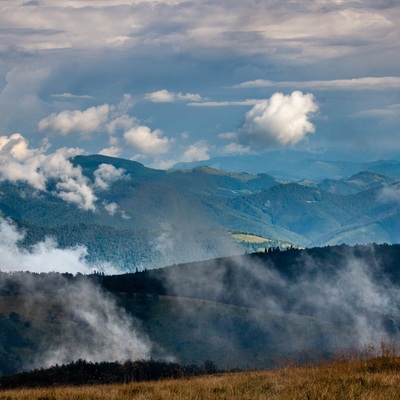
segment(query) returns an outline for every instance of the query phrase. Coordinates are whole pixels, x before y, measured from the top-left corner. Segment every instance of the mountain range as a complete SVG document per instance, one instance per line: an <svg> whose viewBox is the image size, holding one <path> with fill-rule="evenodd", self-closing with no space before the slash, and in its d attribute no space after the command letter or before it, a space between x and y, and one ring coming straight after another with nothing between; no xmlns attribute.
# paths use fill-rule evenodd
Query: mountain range
<svg viewBox="0 0 400 400"><path fill-rule="evenodd" d="M322 179L314 179L322 174L321 169L313 169L320 161L298 161L309 166L304 170L298 169L300 180L284 180L279 172L276 177L265 173L233 172L202 165L187 169L159 170L148 168L138 162L97 155L75 157L72 161L89 181L95 181L96 171L104 164L123 170L121 177L111 182L105 190L97 192L97 210L84 210L55 195L50 181L46 191L39 191L24 183L0 182L0 209L2 216L11 219L26 233L20 244L29 247L49 236L54 237L61 248L85 244L89 252L89 260L109 260L123 271L154 267L231 255L263 247L289 246L304 247L377 242L396 243L400 241L400 213L398 207L400 196L398 185L400 166L398 162L385 161L366 164L348 163L325 164L339 166L340 173L328 174ZM336 180L331 176L346 176ZM308 174L303 171L315 171Z"/></svg>

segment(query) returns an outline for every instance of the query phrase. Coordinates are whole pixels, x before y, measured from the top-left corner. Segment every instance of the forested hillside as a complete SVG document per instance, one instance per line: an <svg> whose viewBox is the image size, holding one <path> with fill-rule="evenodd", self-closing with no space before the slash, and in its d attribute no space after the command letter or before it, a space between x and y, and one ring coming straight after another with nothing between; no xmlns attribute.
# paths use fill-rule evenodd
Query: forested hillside
<svg viewBox="0 0 400 400"><path fill-rule="evenodd" d="M199 167L189 170L160 171L148 168L137 162L96 155L98 156L77 156L73 164L81 169L88 182L93 182L96 209L83 209L55 194L50 181L47 191L39 191L23 183L0 182L0 210L3 216L11 218L26 234L21 244L28 247L52 236L62 248L80 245L87 246L89 261L109 261L122 272L232 255L279 245L301 247L378 242L396 243L400 241L400 215L398 207L398 189L396 179L370 172L362 172L342 180L302 181L297 183L280 181L266 174L253 175L245 173L227 172L206 167ZM108 181L99 179L99 171L109 171ZM252 242L248 239L254 236L263 238ZM237 236L238 232L247 235L244 240Z"/></svg>
<svg viewBox="0 0 400 400"><path fill-rule="evenodd" d="M400 276L398 261L400 257L400 245L339 246L301 250L294 249L282 250L275 248L266 252L179 265L127 274L109 276L99 273L90 275L19 273L0 273L0 306L2 333L0 343L1 373L6 374L29 368L70 362L80 358L95 362L141 358L172 359L185 364L199 364L210 358L219 367L263 368L276 365L284 358L300 359L328 355L340 349L358 347L373 341L396 339L399 332Z"/></svg>

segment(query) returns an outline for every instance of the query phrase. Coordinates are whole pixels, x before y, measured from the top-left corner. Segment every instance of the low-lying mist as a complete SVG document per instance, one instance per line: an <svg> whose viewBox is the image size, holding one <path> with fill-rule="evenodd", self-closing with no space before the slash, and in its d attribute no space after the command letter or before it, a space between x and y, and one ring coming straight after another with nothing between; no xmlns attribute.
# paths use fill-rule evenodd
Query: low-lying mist
<svg viewBox="0 0 400 400"><path fill-rule="evenodd" d="M116 271L110 264L93 265L86 261L87 250L80 246L61 250L52 239L47 239L28 249L18 246L24 236L11 223L3 219L0 223L0 271L13 273L0 281L0 291L6 293L10 290L18 294L14 306L20 312L13 314L28 322L22 327L27 328L32 327L33 335L37 329L44 331L39 340L39 345L33 358L24 360L23 364L24 368L37 367L46 367L56 364L61 364L80 359L91 361L106 361L149 358L152 353L152 344L140 327L139 322L126 313L124 309L118 306L113 297L83 275L78 279L71 280L72 274L88 274L95 269L112 274ZM51 324L51 333L57 332L54 336L45 333L47 324ZM15 271L30 271L32 274L22 274ZM39 272L41 277L39 289L37 276ZM5 349L9 344L0 342Z"/></svg>
<svg viewBox="0 0 400 400"><path fill-rule="evenodd" d="M265 341L264 351L293 357L306 350L318 356L352 348L360 348L365 345L383 340L398 340L400 331L400 283L390 270L396 269L396 261L384 262L371 245L354 248L343 246L305 251L294 250L217 260L165 269L163 274L168 284L168 291L176 295L205 299L247 307L252 320L247 329L242 328L239 335L229 332L224 336L219 325L203 320L200 326L201 336L215 341L221 349L237 349L245 334L256 341L263 337ZM193 309L182 306L182 312L193 315Z"/></svg>
<svg viewBox="0 0 400 400"><path fill-rule="evenodd" d="M79 359L91 361L109 361L155 357L164 357L185 363L200 363L209 358L220 367L264 368L274 366L282 358L303 359L305 354L315 358L329 356L335 353L377 342L398 340L400 332L400 272L397 268L400 246L393 245L341 246L301 250L293 249L215 259L122 275L107 276L116 272L110 264L96 265L87 261L87 250L83 247L60 249L50 238L26 249L20 246L23 235L8 221L0 220L0 251L2 255L0 281L0 314L7 310L8 317L0 315L0 325L7 333L0 340L0 356L11 357L12 351L5 338L21 337L21 353L26 355L18 369L67 363ZM167 259L180 246L172 229L166 229L154 245L156 251ZM38 343L33 348L25 339ZM101 274L87 275L97 269Z"/></svg>

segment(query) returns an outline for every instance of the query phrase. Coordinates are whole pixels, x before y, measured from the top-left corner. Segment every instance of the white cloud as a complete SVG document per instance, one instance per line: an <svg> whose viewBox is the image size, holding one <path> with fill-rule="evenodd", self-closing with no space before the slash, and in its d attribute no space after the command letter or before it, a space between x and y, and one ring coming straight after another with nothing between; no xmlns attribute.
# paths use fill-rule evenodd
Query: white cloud
<svg viewBox="0 0 400 400"><path fill-rule="evenodd" d="M97 131L108 121L110 108L108 104L104 104L96 107L91 107L84 111L76 110L70 111L66 110L59 113L53 113L39 122L39 129L42 131L51 131L59 133L62 135L69 135L73 133L84 135Z"/></svg>
<svg viewBox="0 0 400 400"><path fill-rule="evenodd" d="M29 142L19 133L9 136L0 136L0 180L7 180L13 182L23 181L30 185L35 189L45 191L48 179L53 179L57 180L56 189L54 194L66 201L74 203L79 207L85 210L95 210L95 204L96 198L91 187L90 181L83 175L80 167L74 167L69 159L84 152L80 149L72 148L61 148L50 154L45 154L49 146L45 143L41 148L33 149L29 148Z"/></svg>
<svg viewBox="0 0 400 400"><path fill-rule="evenodd" d="M154 92L145 94L145 98L153 102L173 102L174 100L174 94L166 90L162 90Z"/></svg>
<svg viewBox="0 0 400 400"><path fill-rule="evenodd" d="M251 110L246 113L244 123L239 132L239 142L243 145L259 150L277 144L282 145L295 144L304 139L308 133L314 133L315 127L309 120L310 115L318 111L318 105L315 103L313 94L304 94L299 91L294 91L289 95L285 95L281 93L276 93L268 100L263 101L255 105Z"/></svg>
<svg viewBox="0 0 400 400"><path fill-rule="evenodd" d="M109 187L110 183L122 178L124 176L125 170L122 168L117 168L110 164L106 164L104 163L99 165L98 169L94 172L95 180L95 187L106 191Z"/></svg>
<svg viewBox="0 0 400 400"><path fill-rule="evenodd" d="M64 136L72 134L78 134L84 137L92 133L100 131L107 131L110 135L115 133L119 129L127 130L136 123L136 119L126 114L133 105L133 101L131 95L125 94L122 101L116 105L110 105L106 103L102 105L91 107L83 111L77 110L65 110L58 113L53 113L39 122L38 126L40 131L49 131L58 133Z"/></svg>
<svg viewBox="0 0 400 400"><path fill-rule="evenodd" d="M168 102L183 101L187 101L196 102L201 101L202 97L198 94L188 93L184 93L180 92L178 93L170 92L164 89L159 91L145 94L145 98L153 102Z"/></svg>
<svg viewBox="0 0 400 400"><path fill-rule="evenodd" d="M239 155L243 154L247 154L251 153L251 149L248 147L234 142L222 147L223 148L219 151L223 154L228 155L240 154Z"/></svg>
<svg viewBox="0 0 400 400"><path fill-rule="evenodd" d="M96 210L95 203L97 199L93 192L89 179L83 175L80 167L74 167L70 160L72 158L84 152L80 149L68 148L60 148L45 157L43 162L41 168L46 179L52 178L60 181L56 185L56 195L65 201L73 203L85 210Z"/></svg>
<svg viewBox="0 0 400 400"><path fill-rule="evenodd" d="M199 161L203 160L207 160L210 158L209 153L209 148L208 144L204 141L198 141L187 148L180 160L180 161L185 162Z"/></svg>
<svg viewBox="0 0 400 400"><path fill-rule="evenodd" d="M260 79L249 81L233 86L235 88L252 88L275 87L285 87L301 89L307 88L317 90L385 90L389 89L398 90L400 87L400 77L390 76L384 77L365 77L349 79L324 80L306 81L273 81Z"/></svg>
<svg viewBox="0 0 400 400"><path fill-rule="evenodd" d="M121 155L122 151L123 150L119 147L115 146L110 146L112 147L105 148L98 152L98 154L111 157L118 157Z"/></svg>
<svg viewBox="0 0 400 400"><path fill-rule="evenodd" d="M88 95L75 95L71 93L62 93L58 94L53 94L50 96L56 98L69 99L91 99L92 97Z"/></svg>
<svg viewBox="0 0 400 400"><path fill-rule="evenodd" d="M168 151L173 140L167 137L163 136L163 132L158 129L152 131L148 126L138 125L125 132L123 136L127 144L135 148L143 155L159 155L164 154Z"/></svg>
<svg viewBox="0 0 400 400"><path fill-rule="evenodd" d="M127 130L134 126L137 120L135 118L125 114L126 115L117 116L117 117L106 124L106 129L109 134L114 134L117 130L121 129L123 130Z"/></svg>
<svg viewBox="0 0 400 400"><path fill-rule="evenodd" d="M94 204L97 199L93 192L92 188L87 184L87 179L83 178L84 179L69 178L69 177L58 183L57 183L56 187L58 191L57 194L60 198L67 202L74 203L84 210L89 210L94 211L96 208Z"/></svg>
<svg viewBox="0 0 400 400"><path fill-rule="evenodd" d="M4 136L0 136L0 180L8 180L13 182L18 181L24 181L36 189L45 190L46 178L40 170L41 166L45 159L42 149L29 149L27 141L21 134L17 133L8 137Z"/></svg>
<svg viewBox="0 0 400 400"><path fill-rule="evenodd" d="M17 244L23 239L24 235L20 232L8 221L0 218L0 247L2 256L0 263L0 270L7 271L21 271L46 272L55 271L53 272L90 273L93 269L86 262L87 251L85 247L79 246L60 250L52 239L48 239L35 245L29 250L22 250Z"/></svg>
<svg viewBox="0 0 400 400"><path fill-rule="evenodd" d="M108 204L106 203L104 203L104 206L107 212L112 216L114 216L118 210L119 209L118 205L114 202Z"/></svg>

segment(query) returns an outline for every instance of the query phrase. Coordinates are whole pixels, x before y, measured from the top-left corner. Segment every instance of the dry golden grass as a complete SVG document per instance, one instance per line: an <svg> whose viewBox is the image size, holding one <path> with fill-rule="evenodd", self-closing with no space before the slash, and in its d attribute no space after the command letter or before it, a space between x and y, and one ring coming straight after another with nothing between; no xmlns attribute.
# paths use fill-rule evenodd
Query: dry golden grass
<svg viewBox="0 0 400 400"><path fill-rule="evenodd" d="M337 361L329 364L310 367L290 367L272 371L235 373L176 380L168 380L156 382L134 383L123 385L101 385L97 386L56 388L52 389L16 390L0 391L0 400L125 400L234 400L259 400L263 399L274 400L307 400L350 399L375 400L400 399L400 358L391 356L374 358L366 361Z"/></svg>

